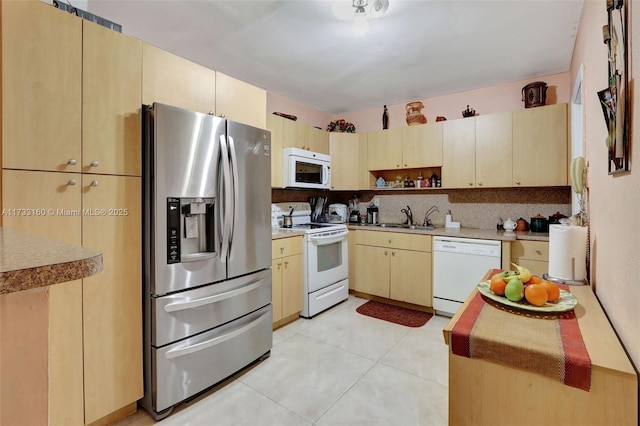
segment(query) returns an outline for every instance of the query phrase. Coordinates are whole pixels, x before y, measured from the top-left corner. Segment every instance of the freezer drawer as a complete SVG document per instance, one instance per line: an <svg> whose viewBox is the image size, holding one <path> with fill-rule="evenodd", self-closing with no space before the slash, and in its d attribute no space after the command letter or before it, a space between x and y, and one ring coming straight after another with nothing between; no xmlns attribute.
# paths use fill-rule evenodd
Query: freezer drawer
<svg viewBox="0 0 640 426"><path fill-rule="evenodd" d="M158 412L166 409L210 387L248 365L270 351L272 344L272 311L270 305L234 321L202 334L159 349L152 349L152 361L155 379L152 386L152 403L154 411Z"/></svg>
<svg viewBox="0 0 640 426"><path fill-rule="evenodd" d="M160 347L176 341L216 327L267 305L271 303L272 289L271 270L267 269L253 274L199 288L152 299L152 308L151 317L153 322L151 330L151 346Z"/></svg>

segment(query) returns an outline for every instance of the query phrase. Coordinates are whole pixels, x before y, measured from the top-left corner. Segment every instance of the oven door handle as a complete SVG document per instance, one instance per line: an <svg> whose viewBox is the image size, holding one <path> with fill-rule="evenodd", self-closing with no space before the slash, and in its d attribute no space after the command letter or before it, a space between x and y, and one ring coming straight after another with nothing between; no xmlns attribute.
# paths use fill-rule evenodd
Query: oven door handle
<svg viewBox="0 0 640 426"><path fill-rule="evenodd" d="M206 341L185 347L169 350L165 355L166 359L171 359L186 355L203 350L224 342L242 334L261 323L266 315L270 315L271 311L267 311L254 320L247 324L233 331Z"/></svg>
<svg viewBox="0 0 640 426"><path fill-rule="evenodd" d="M167 312L172 312L189 309L209 304L214 303L234 297L240 294L247 293L259 287L264 284L262 277L249 285L226 292L206 297L193 300L172 302L164 306L164 310Z"/></svg>
<svg viewBox="0 0 640 426"><path fill-rule="evenodd" d="M347 231L336 235L322 236L310 236L309 239L314 245L327 245L332 244L337 242L346 241L347 236L349 231Z"/></svg>

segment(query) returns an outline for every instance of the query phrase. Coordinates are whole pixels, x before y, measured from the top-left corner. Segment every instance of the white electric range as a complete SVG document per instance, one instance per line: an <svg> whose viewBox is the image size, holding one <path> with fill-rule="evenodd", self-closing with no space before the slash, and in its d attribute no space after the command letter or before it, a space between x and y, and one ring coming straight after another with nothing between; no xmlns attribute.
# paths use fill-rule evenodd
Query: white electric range
<svg viewBox="0 0 640 426"><path fill-rule="evenodd" d="M349 286L348 279L348 229L344 223L311 223L311 208L309 203L299 202L271 204L272 227L282 228L283 220L283 215L288 215L293 207L291 229L304 231L303 244L303 309L301 313L302 317L309 318L347 299Z"/></svg>

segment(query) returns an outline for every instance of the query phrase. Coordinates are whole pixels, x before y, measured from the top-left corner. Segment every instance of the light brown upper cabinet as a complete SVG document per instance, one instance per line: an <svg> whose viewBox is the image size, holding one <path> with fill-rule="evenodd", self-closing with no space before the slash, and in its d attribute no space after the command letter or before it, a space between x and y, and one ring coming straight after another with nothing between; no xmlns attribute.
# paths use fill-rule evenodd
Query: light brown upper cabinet
<svg viewBox="0 0 640 426"><path fill-rule="evenodd" d="M443 152L442 175L442 188L471 188L475 187L476 178L475 161L476 156L475 139L475 122L474 118L465 118L461 119L453 120L443 122Z"/></svg>
<svg viewBox="0 0 640 426"><path fill-rule="evenodd" d="M249 84L224 74L220 72L216 72L216 81L215 92L216 100L215 111L216 115L225 117L230 120L246 124L263 129L267 128L266 119L266 113L267 93L265 90Z"/></svg>
<svg viewBox="0 0 640 426"><path fill-rule="evenodd" d="M6 168L76 172L81 171L82 40L82 19L37 1L2 1L2 166Z"/></svg>
<svg viewBox="0 0 640 426"><path fill-rule="evenodd" d="M394 129L380 130L367 133L368 141L368 160L367 162L368 170L389 170L402 168L402 128L396 128Z"/></svg>
<svg viewBox="0 0 640 426"><path fill-rule="evenodd" d="M216 98L216 72L183 58L160 49L149 44L143 43L142 92L142 103L149 105L158 102L194 111L205 113L215 112Z"/></svg>
<svg viewBox="0 0 640 426"><path fill-rule="evenodd" d="M336 190L358 190L360 183L360 170L359 165L360 149L360 139L358 134L351 133L329 132L329 150L331 157L331 189Z"/></svg>
<svg viewBox="0 0 640 426"><path fill-rule="evenodd" d="M283 184L282 176L283 172L283 159L282 154L284 133L284 118L270 113L266 118L266 129L271 132L271 186L274 188L282 188Z"/></svg>
<svg viewBox="0 0 640 426"><path fill-rule="evenodd" d="M329 146L329 132L310 126L306 126L305 133L305 149L314 152L328 154L330 153Z"/></svg>
<svg viewBox="0 0 640 426"><path fill-rule="evenodd" d="M568 184L567 175L568 142L567 123L567 104L565 103L513 111L513 186L564 186Z"/></svg>
<svg viewBox="0 0 640 426"><path fill-rule="evenodd" d="M485 188L500 187L508 187L512 186L512 115L511 111L503 113L475 116L475 138L476 186Z"/></svg>
<svg viewBox="0 0 640 426"><path fill-rule="evenodd" d="M91 22L83 21L83 28L83 153L82 168L84 172L96 173L141 176L141 130L142 42Z"/></svg>
<svg viewBox="0 0 640 426"><path fill-rule="evenodd" d="M439 167L442 166L442 148L443 144L442 139L442 121L430 124L408 126L402 128L402 140L403 168Z"/></svg>

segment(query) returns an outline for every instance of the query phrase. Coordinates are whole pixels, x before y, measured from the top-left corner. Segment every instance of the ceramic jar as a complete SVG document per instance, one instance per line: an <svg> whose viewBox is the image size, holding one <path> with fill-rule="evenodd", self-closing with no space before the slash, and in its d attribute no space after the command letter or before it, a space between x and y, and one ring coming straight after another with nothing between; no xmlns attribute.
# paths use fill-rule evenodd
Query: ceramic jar
<svg viewBox="0 0 640 426"><path fill-rule="evenodd" d="M505 221L504 220L503 227L505 231L506 232L513 232L516 228L516 223L510 219L509 219Z"/></svg>
<svg viewBox="0 0 640 426"><path fill-rule="evenodd" d="M419 101L414 101L416 102L411 102L406 105L406 121L409 126L421 124L426 124L427 120L425 116L420 112L424 107L423 103Z"/></svg>

